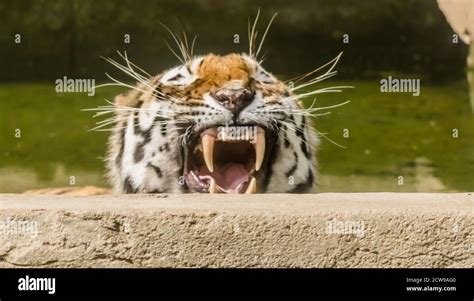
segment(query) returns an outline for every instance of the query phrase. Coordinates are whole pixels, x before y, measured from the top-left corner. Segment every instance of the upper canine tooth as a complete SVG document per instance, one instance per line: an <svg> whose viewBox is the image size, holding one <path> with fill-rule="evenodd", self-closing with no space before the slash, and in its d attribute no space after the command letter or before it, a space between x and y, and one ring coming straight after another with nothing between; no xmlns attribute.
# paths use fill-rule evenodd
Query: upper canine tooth
<svg viewBox="0 0 474 301"><path fill-rule="evenodd" d="M265 151L265 133L263 132L258 132L256 138L255 148L256 160L255 165L255 169L257 172L260 168L263 162Z"/></svg>
<svg viewBox="0 0 474 301"><path fill-rule="evenodd" d="M245 192L245 194L251 194L256 193L257 190L256 179L255 177L252 177L252 179L250 183Z"/></svg>
<svg viewBox="0 0 474 301"><path fill-rule="evenodd" d="M205 163L207 167L210 172L213 172L213 153L215 137L210 135L204 135L200 138L202 139L203 154Z"/></svg>

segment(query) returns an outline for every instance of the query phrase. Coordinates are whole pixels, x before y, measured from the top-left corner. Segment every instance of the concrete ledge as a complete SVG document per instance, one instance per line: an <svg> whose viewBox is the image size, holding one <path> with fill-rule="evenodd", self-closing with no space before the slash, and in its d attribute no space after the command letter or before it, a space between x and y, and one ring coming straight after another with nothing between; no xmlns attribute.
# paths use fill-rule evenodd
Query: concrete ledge
<svg viewBox="0 0 474 301"><path fill-rule="evenodd" d="M474 267L474 197L472 193L441 194L401 193L365 193L347 194L327 193L311 195L214 195L140 195L73 197L36 195L0 195L0 267L274 267Z"/></svg>

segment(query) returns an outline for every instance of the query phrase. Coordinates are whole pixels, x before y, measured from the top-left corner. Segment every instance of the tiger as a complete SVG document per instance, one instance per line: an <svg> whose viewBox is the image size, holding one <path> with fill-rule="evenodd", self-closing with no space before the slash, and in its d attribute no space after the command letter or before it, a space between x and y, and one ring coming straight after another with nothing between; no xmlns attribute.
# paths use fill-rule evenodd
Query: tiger
<svg viewBox="0 0 474 301"><path fill-rule="evenodd" d="M114 61L110 61L139 82L134 86L125 85L131 89L114 97L113 106L114 116L112 121L114 125L109 138L106 162L109 179L115 193L131 194L138 193L206 193L215 194L238 193L252 194L259 193L305 193L314 192L317 185L317 168L316 151L319 144L319 139L311 119L311 111L304 108L300 98L319 92L312 91L299 94L295 92L299 88L333 75L334 59L329 71L324 75L297 87L279 79L263 67L258 55L263 39L256 52L255 45L250 45L248 53L190 55L182 42L177 45L183 53L180 64L153 77L129 61L127 56L121 55L127 63L122 65ZM250 34L250 41L254 40L254 25Z"/></svg>

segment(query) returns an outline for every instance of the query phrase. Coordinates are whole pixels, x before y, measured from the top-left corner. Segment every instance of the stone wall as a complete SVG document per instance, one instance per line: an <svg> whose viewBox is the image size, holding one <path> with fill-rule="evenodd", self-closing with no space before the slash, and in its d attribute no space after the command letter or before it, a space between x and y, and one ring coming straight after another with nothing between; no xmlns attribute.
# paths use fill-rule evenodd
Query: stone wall
<svg viewBox="0 0 474 301"><path fill-rule="evenodd" d="M325 193L312 195L170 195L76 196L18 195L10 194L0 195L0 267L257 267L474 267L474 197L472 193L439 194L405 193Z"/></svg>

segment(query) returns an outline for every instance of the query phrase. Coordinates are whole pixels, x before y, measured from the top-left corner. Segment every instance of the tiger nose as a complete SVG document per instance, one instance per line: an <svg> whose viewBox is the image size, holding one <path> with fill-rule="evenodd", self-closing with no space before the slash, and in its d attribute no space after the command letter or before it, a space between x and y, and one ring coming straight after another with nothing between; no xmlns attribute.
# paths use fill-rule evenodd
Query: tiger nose
<svg viewBox="0 0 474 301"><path fill-rule="evenodd" d="M213 94L214 98L227 109L231 111L235 114L239 113L246 107L250 104L254 97L254 93L248 89L220 89Z"/></svg>

